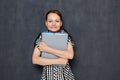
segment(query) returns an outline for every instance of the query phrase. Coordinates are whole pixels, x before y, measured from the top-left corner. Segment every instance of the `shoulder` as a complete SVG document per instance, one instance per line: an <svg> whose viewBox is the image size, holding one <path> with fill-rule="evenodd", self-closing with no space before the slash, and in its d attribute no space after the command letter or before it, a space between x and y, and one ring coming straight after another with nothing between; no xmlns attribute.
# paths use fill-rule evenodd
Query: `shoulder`
<svg viewBox="0 0 120 80"><path fill-rule="evenodd" d="M35 39L34 43L34 47L39 43L42 37L41 36L41 31Z"/></svg>

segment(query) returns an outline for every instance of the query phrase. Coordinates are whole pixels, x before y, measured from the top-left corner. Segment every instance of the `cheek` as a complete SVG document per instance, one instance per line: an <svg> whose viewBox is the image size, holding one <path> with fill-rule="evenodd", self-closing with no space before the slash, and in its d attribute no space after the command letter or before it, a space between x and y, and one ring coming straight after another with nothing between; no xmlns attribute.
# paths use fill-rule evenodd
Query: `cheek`
<svg viewBox="0 0 120 80"><path fill-rule="evenodd" d="M62 27L62 23L60 23L60 27Z"/></svg>
<svg viewBox="0 0 120 80"><path fill-rule="evenodd" d="M46 23L47 28L48 27L52 25L50 23Z"/></svg>

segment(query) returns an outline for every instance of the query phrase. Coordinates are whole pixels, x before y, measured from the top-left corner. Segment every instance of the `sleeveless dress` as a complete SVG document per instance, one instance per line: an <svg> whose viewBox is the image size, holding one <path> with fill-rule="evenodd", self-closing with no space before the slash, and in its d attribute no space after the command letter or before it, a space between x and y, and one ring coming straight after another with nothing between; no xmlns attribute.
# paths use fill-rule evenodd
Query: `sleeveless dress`
<svg viewBox="0 0 120 80"><path fill-rule="evenodd" d="M43 72L42 70L41 80L75 80L74 76L69 65L69 63L65 65L58 64L56 65L49 65L43 66ZM40 42L42 38L40 34L35 43L36 45ZM71 41L70 35L68 38L68 42ZM61 32L62 32L62 33L66 31L62 30L58 31Z"/></svg>

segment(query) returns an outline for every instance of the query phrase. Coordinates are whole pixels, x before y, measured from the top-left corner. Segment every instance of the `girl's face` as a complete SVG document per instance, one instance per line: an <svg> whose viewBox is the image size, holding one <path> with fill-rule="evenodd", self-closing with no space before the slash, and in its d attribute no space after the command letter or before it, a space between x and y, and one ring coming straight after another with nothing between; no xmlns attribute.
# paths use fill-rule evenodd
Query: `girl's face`
<svg viewBox="0 0 120 80"><path fill-rule="evenodd" d="M62 22L59 16L55 13L49 13L47 17L47 19L45 23L48 29L49 30L54 32L59 31L62 25Z"/></svg>

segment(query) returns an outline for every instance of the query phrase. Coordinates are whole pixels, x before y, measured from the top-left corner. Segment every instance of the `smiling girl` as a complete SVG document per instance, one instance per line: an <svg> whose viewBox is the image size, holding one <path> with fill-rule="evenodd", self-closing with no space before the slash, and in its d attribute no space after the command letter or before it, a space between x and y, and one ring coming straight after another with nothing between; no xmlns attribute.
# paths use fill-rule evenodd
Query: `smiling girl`
<svg viewBox="0 0 120 80"><path fill-rule="evenodd" d="M68 44L67 49L63 51L61 50L54 49L50 47L44 42L41 41L42 37L41 34L37 40L36 39L36 43L33 53L32 60L33 64L39 65L43 66L43 70L41 78L41 80L75 80L73 74L69 65L69 59L73 59L74 55L74 52L72 42L70 37L68 37ZM48 32L66 32L66 31L62 29L63 22L61 13L57 10L51 10L49 11L48 11L46 15L46 19L45 24L48 30ZM55 55L59 57L60 58L55 59L51 59L45 58L40 56L41 52L40 54L41 50L43 52L47 52Z"/></svg>

